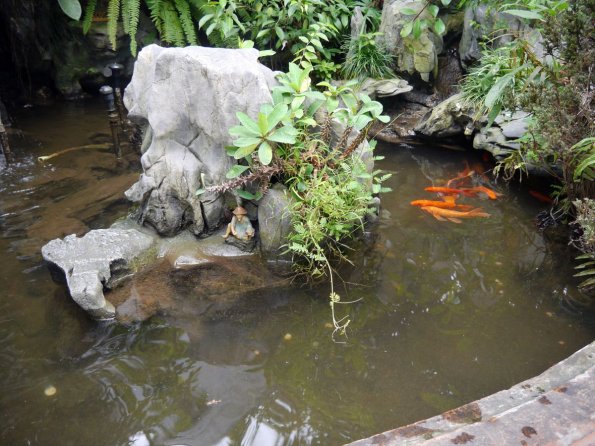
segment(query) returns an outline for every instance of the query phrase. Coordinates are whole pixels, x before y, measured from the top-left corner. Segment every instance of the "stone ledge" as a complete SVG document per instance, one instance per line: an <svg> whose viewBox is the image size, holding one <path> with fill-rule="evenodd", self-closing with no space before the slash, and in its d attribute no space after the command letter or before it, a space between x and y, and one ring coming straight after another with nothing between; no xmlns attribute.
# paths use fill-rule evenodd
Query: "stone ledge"
<svg viewBox="0 0 595 446"><path fill-rule="evenodd" d="M419 445L430 446L459 444L478 445L505 445L514 444L527 446L540 444L557 445L584 445L595 444L595 341L547 370L542 374L504 390L437 416L351 443L345 446L396 446Z"/></svg>

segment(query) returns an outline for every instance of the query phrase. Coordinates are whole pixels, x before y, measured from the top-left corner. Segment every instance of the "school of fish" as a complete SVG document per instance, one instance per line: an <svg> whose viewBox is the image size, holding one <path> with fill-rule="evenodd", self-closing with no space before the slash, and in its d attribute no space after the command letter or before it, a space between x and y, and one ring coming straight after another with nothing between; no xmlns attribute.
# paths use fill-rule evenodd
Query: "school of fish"
<svg viewBox="0 0 595 446"><path fill-rule="evenodd" d="M466 187L462 187L475 175L480 177L485 180L489 180L484 173L480 173L478 168L472 169L466 162L466 168L455 177L449 180L444 187L434 186L424 188L427 191L439 194L442 200L414 200L410 204L417 207L431 215L438 220L443 221L448 221L456 223L462 223L462 219L473 218L486 218L491 216L480 208L475 208L470 205L456 203L456 199L460 196L471 197L476 197L481 193L491 200L495 200L503 194L495 191L484 186ZM462 186L455 187L458 183Z"/></svg>

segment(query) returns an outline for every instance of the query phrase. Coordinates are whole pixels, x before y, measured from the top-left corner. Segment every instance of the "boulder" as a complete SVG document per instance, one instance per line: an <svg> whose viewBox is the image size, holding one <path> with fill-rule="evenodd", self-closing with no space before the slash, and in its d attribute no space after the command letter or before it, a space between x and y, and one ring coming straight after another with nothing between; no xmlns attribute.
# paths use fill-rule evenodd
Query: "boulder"
<svg viewBox="0 0 595 446"><path fill-rule="evenodd" d="M468 126L473 125L473 118L474 112L473 107L466 103L463 99L461 94L456 94L442 102L425 115L415 128L416 132L428 137L438 138L445 137L450 137L464 134Z"/></svg>
<svg viewBox="0 0 595 446"><path fill-rule="evenodd" d="M209 193L195 196L197 189L226 182L225 174L236 161L226 153L225 147L231 145L233 139L229 134L229 128L239 124L235 112L243 112L255 118L262 104L271 102L270 88L276 83L273 72L258 62L258 51L253 49L235 49L192 47L180 48L164 48L151 44L141 51L136 62L132 80L125 92L124 101L131 119L149 127L141 160L143 171L139 180L126 193L127 198L139 204L139 220L155 228L162 235L173 235L186 228L196 235L213 232L222 222L225 205L223 194Z"/></svg>
<svg viewBox="0 0 595 446"><path fill-rule="evenodd" d="M277 183L269 190L260 201L258 207L258 214L260 245L261 252L264 257L270 259L275 259L281 257L280 248L287 242L287 238L292 228L291 223L290 208L293 202L286 187Z"/></svg>
<svg viewBox="0 0 595 446"><path fill-rule="evenodd" d="M52 240L42 248L42 255L45 261L49 262L55 277L65 279L74 301L92 316L98 319L112 319L115 315L115 307L105 299L103 292L105 288L110 289L116 286L125 278L134 272L137 261L146 254L153 245L154 237L134 229L111 228L91 231L81 238L71 235L64 238Z"/></svg>
<svg viewBox="0 0 595 446"><path fill-rule="evenodd" d="M409 8L419 12L424 8L420 15L419 19L431 19L431 13L427 10L425 1L397 0L390 0L384 2L381 22L379 30L382 34L380 38L388 50L394 55L397 62L396 71L401 72L406 72L411 75L418 73L424 81L429 82L431 73L436 72L438 61L438 54L442 53L443 45L442 37L436 34L429 28L424 29L419 38L414 38L411 34L405 38L401 37L400 33L405 24L412 20L413 16L401 13L404 8Z"/></svg>
<svg viewBox="0 0 595 446"><path fill-rule="evenodd" d="M480 59L481 55L481 42L494 37L493 34L497 26L510 30L508 33L502 33L492 41L492 46L499 47L513 40L514 36L519 34L525 26L520 19L511 15L501 13L492 5L483 5L470 5L465 9L465 13L463 31L459 45L459 52L461 63L465 67Z"/></svg>
<svg viewBox="0 0 595 446"><path fill-rule="evenodd" d="M483 128L474 136L473 143L473 148L481 150L485 150L491 153L495 159L500 160L507 157L511 152L519 149L520 145L516 140L524 135L527 131L531 115L523 111L518 111L514 113L502 113L497 116L492 127L488 128Z"/></svg>

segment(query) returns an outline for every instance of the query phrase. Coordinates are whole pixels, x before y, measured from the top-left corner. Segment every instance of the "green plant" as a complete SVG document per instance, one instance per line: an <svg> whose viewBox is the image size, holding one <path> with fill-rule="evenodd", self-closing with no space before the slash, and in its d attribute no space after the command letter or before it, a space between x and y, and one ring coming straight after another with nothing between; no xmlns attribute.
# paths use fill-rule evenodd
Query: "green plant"
<svg viewBox="0 0 595 446"><path fill-rule="evenodd" d="M429 0L423 3L423 5L414 7L406 7L399 10L404 15L412 17L402 28L400 34L403 39L407 38L411 36L415 39L419 39L425 29L429 29L438 35L443 35L446 30L445 24L438 16L441 7ZM444 7L448 7L452 0L440 0L440 4Z"/></svg>
<svg viewBox="0 0 595 446"><path fill-rule="evenodd" d="M475 119L480 119L483 115L488 115L488 128L492 124L497 115L504 109L514 110L519 107L518 97L527 87L529 83L546 81L542 63L538 62L527 42L520 40L516 40L508 44L497 48L492 48L484 44L484 50L481 58L477 65L471 68L461 84L461 89L464 100L471 104L476 110Z"/></svg>
<svg viewBox="0 0 595 446"><path fill-rule="evenodd" d="M578 198L594 196L595 190L593 183L593 138L595 131L593 104L592 74L595 69L595 37L592 26L592 18L595 13L595 1L522 0L511 4L500 5L500 9L530 22L543 36L542 46L546 53L538 56L527 34L518 35L514 41L499 48L490 47L490 42L486 43L482 58L465 79L462 88L465 99L476 107L477 119L487 113L489 126L502 110L524 109L532 114L528 132L519 140L521 147L496 167L510 178L517 171L527 172L527 166L539 167L549 172L558 184L554 193L558 209L564 214L574 214L572 202Z"/></svg>
<svg viewBox="0 0 595 446"><path fill-rule="evenodd" d="M595 292L595 277L590 277L595 275L595 200L586 198L581 200L575 200L573 203L576 210L576 218L574 222L580 229L581 234L579 238L573 242L577 248L584 253L575 258L582 262L575 268L583 270L574 275L577 277L587 277L581 282L579 286L584 292L592 294Z"/></svg>
<svg viewBox="0 0 595 446"><path fill-rule="evenodd" d="M311 84L312 66L302 67L290 62L288 72L278 75L280 85L272 89L273 104L263 104L255 120L243 113L236 114L240 123L229 131L236 138L228 153L240 162L228 172L229 182L196 192L235 190L243 198L256 199L267 189L273 177L285 185L294 199L290 212L293 227L285 251L293 257L296 271L309 277L329 276L331 283L330 302L336 331L344 332L349 320L335 318L335 305L341 300L334 290L332 261L339 259L347 260L347 242L363 225L365 216L370 212L374 194L386 191L380 184L390 176L377 171L370 173L356 151L364 141L371 123L377 119L386 122L389 118L382 115L382 105L366 96L359 97L352 91L355 81L338 87L324 81L318 84L324 91L313 90ZM342 123L344 130L340 135L333 135L331 129L334 120ZM248 193L245 186L256 184L259 190L257 194Z"/></svg>
<svg viewBox="0 0 595 446"><path fill-rule="evenodd" d="M198 23L200 29L204 30L211 42L219 45L228 46L238 37L252 40L259 49L275 49L277 56L271 63L284 65L293 57L294 62L303 52L307 53L313 68L313 74L320 79L328 79L335 67L332 60L338 52L339 44L349 30L349 22L355 7L360 5L369 21L378 23L380 14L373 6L373 0L324 1L320 0L221 0L208 2L201 8L202 16Z"/></svg>
<svg viewBox="0 0 595 446"><path fill-rule="evenodd" d="M195 17L203 0L144 0L144 4L163 42L179 46L188 44L197 45L197 38L195 24ZM116 50L117 33L119 24L122 24L124 32L130 36L130 52L136 56L137 48L136 37L141 9L141 0L107 0L107 25L108 37L113 49ZM66 15L75 20L80 20L82 12L80 0L58 0L60 6ZM85 34L89 31L97 6L97 0L88 0L85 5L82 27Z"/></svg>
<svg viewBox="0 0 595 446"><path fill-rule="evenodd" d="M591 181L595 180L595 137L588 137L590 138L585 138L574 145L571 149L573 150L575 159L572 165L576 165L574 170L573 179L575 182L583 180L587 181Z"/></svg>
<svg viewBox="0 0 595 446"><path fill-rule="evenodd" d="M386 78L395 76L392 70L393 61L393 57L382 42L376 38L382 33L374 32L370 33L361 33L356 39L351 39L345 44L343 48L347 55L342 71L343 75L348 79L362 79L368 77L376 79Z"/></svg>

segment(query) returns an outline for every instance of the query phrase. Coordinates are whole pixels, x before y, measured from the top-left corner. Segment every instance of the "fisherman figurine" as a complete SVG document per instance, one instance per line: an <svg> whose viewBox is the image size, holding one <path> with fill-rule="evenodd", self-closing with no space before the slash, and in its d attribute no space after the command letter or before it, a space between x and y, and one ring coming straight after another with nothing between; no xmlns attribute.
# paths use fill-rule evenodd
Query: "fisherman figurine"
<svg viewBox="0 0 595 446"><path fill-rule="evenodd" d="M231 222L228 224L226 232L222 237L227 240L230 235L233 235L237 240L245 242L250 241L254 237L255 231L250 221L247 216L247 210L241 206L237 206L234 210Z"/></svg>

